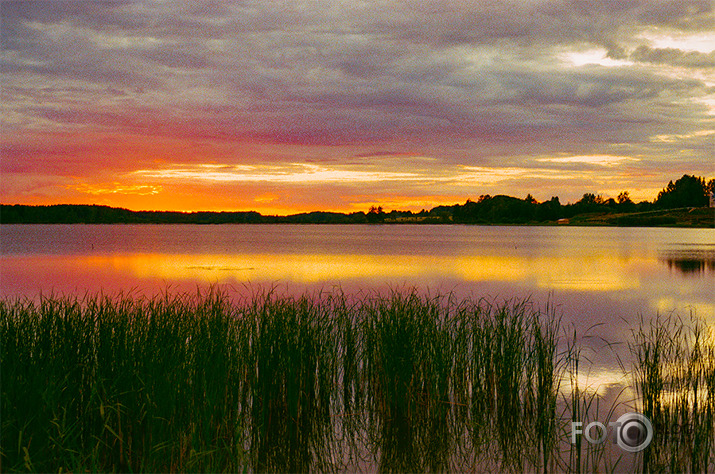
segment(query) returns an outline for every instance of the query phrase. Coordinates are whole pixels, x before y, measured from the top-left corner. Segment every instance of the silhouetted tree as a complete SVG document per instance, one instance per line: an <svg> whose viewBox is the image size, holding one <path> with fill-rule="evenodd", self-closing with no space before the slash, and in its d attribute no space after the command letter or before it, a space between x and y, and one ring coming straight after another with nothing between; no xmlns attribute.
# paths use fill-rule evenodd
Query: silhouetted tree
<svg viewBox="0 0 715 474"><path fill-rule="evenodd" d="M553 221L557 220L562 217L562 207L559 201L559 197L553 197L548 201L543 202L538 205L537 212L536 216L538 221L546 221L550 220Z"/></svg>
<svg viewBox="0 0 715 474"><path fill-rule="evenodd" d="M675 182L669 182L654 201L642 201L636 204L631 200L628 191L622 191L615 200L591 193L585 193L579 201L573 204L561 205L557 196L540 204L530 193L523 199L500 195L480 195L475 202L469 199L462 205L440 206L414 214L410 211L391 211L387 214L381 206L372 206L367 213L359 212L348 214L320 211L284 216L263 216L257 212L212 212L130 211L126 209L95 205L62 205L36 206L0 204L0 223L161 223L184 224L263 223L373 223L410 221L409 217L419 216L418 221L428 223L519 223L553 221L563 217L573 217L583 213L645 212L657 209L708 206L709 194L715 190L715 179L706 180L695 176L684 175Z"/></svg>
<svg viewBox="0 0 715 474"><path fill-rule="evenodd" d="M660 208L667 209L685 207L703 207L708 205L708 193L706 184L704 178L688 175L684 175L674 183L671 180L666 187L659 192L655 202L656 206Z"/></svg>
<svg viewBox="0 0 715 474"><path fill-rule="evenodd" d="M618 194L617 200L618 204L623 204L632 203L632 201L629 195L629 191L624 191Z"/></svg>
<svg viewBox="0 0 715 474"><path fill-rule="evenodd" d="M366 218L368 223L372 223L383 222L385 218L385 212L381 206L375 207L376 206L371 206L367 214L366 213Z"/></svg>
<svg viewBox="0 0 715 474"><path fill-rule="evenodd" d="M585 193L582 197L582 199L577 202L574 207L577 213L590 212L594 212L599 210L604 201L601 195L596 195L592 193Z"/></svg>
<svg viewBox="0 0 715 474"><path fill-rule="evenodd" d="M631 199L628 191L624 191L619 194L617 198L618 206L619 211L624 212L631 212L635 209L636 205Z"/></svg>

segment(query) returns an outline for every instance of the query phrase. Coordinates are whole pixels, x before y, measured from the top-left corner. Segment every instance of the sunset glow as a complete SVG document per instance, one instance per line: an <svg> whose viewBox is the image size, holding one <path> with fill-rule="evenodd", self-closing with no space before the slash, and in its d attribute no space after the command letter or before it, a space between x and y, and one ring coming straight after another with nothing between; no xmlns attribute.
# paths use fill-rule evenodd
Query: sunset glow
<svg viewBox="0 0 715 474"><path fill-rule="evenodd" d="M271 215L318 210L365 211L372 205L412 211L498 194L575 202L586 192L612 197L627 189L634 200L651 200L668 182L688 173L712 179L715 120L715 19L712 2L702 0L626 2L597 1L463 2L380 1L348 3L331 0L277 2L262 0L216 2L126 1L1 1L2 115L0 119L0 202L7 204L102 204L138 210L254 210Z"/></svg>

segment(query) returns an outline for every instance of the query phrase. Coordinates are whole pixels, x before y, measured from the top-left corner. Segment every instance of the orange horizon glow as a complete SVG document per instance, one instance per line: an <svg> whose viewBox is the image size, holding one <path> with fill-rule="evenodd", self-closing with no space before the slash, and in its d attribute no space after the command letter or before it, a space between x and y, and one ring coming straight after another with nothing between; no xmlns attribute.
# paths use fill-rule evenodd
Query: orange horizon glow
<svg viewBox="0 0 715 474"><path fill-rule="evenodd" d="M11 173L3 176L4 180L11 179L10 190L1 196L2 202L8 204L45 205L68 204L103 205L138 211L173 211L177 212L222 211L256 211L264 215L286 215L317 211L350 213L369 210L371 206L380 206L387 211L393 210L417 212L442 205L462 204L468 199L474 200L483 194L504 194L520 198L530 194L541 202L558 195L562 203L578 201L583 193L589 192L615 198L621 191L628 191L633 201L652 200L668 182L657 183L657 176L643 177L656 185L629 189L629 171L618 168L640 160L625 156L597 155L585 156L560 154L531 160L544 166L538 169L522 166L507 167L451 165L434 168L429 166L435 159L423 155L411 154L380 156L377 164L320 164L299 162L256 164L254 144L241 147L249 164L223 164L188 155L181 164L170 160L170 151L179 144L173 142L148 144L131 141L124 145L136 151L126 160L124 146L118 146L119 153L106 148L103 153L107 163L119 164L121 171L111 173L101 170L93 176L79 174L84 157L75 159L79 167L67 176L24 176ZM592 168L576 172L567 177L555 167L585 163ZM582 183L583 189L573 189L564 197L565 183ZM531 189L522 185L524 181L536 183ZM22 190L24 180L34 191ZM593 190L593 182L603 183ZM110 142L119 145L117 136Z"/></svg>

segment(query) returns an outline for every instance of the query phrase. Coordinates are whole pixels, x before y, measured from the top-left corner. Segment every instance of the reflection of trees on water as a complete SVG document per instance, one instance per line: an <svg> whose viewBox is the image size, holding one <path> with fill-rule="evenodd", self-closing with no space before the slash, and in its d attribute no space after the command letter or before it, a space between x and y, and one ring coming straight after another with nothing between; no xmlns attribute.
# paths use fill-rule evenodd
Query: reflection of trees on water
<svg viewBox="0 0 715 474"><path fill-rule="evenodd" d="M695 259L667 259L667 263L670 269L673 269L679 271L684 274L696 274L712 272L715 273L715 260Z"/></svg>
<svg viewBox="0 0 715 474"><path fill-rule="evenodd" d="M665 262L671 270L675 270L685 275L697 275L703 273L715 273L715 251L685 251L683 252L675 252L666 254L661 256L661 260Z"/></svg>

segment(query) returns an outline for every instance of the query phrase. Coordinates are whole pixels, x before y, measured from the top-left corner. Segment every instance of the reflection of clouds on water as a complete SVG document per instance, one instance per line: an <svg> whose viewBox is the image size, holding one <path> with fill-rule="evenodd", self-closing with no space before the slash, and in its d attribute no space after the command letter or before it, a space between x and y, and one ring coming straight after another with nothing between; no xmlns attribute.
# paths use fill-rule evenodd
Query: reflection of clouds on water
<svg viewBox="0 0 715 474"><path fill-rule="evenodd" d="M552 291L557 302L565 304L567 319L588 325L599 321L609 325L609 338L622 336L620 318L676 311L687 315L689 305L697 308L697 314L715 322L712 278L715 273L715 241L712 229L529 227L432 226L202 226L1 226L2 240L13 244L2 248L0 259L3 275L2 294L34 294L47 289L78 292L132 288L159 288L169 285L191 288L204 284L253 285L287 284L296 292L320 286L380 290L403 286L428 290L443 289L473 296L533 296L536 301L545 300ZM102 242L95 249L87 250L85 242Z"/></svg>
<svg viewBox="0 0 715 474"><path fill-rule="evenodd" d="M653 306L656 313L662 315L666 315L675 313L681 316L685 316L692 315L703 319L715 325L715 304L712 300L712 291L709 299L707 294L701 300L699 297L693 296L687 298L661 297L653 300Z"/></svg>
<svg viewBox="0 0 715 474"><path fill-rule="evenodd" d="M76 274L78 268L99 270L110 268L130 279L153 278L201 282L214 281L246 281L269 282L279 280L292 281L299 284L310 284L322 282L361 282L373 284L397 284L406 282L422 287L446 280L460 281L466 284L481 282L498 282L547 290L606 292L636 290L641 287L641 280L633 266L643 267L654 266L646 260L634 259L614 264L613 259L603 256L590 257L577 261L566 256L523 257L517 256L446 256L400 255L383 256L366 254L214 254L135 254L92 255L67 257L61 256L47 256L42 258L54 261L54 266Z"/></svg>
<svg viewBox="0 0 715 474"><path fill-rule="evenodd" d="M588 370L579 372L572 380L572 374L568 373L564 374L559 387L559 391L565 395L572 393L578 387L579 391L589 393L593 393L602 397L616 389L622 389L628 386L631 381L630 375L619 368L604 368L590 367L587 360L583 360L583 366L588 367ZM630 397L634 394L629 393Z"/></svg>

